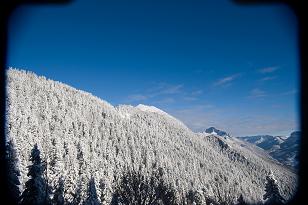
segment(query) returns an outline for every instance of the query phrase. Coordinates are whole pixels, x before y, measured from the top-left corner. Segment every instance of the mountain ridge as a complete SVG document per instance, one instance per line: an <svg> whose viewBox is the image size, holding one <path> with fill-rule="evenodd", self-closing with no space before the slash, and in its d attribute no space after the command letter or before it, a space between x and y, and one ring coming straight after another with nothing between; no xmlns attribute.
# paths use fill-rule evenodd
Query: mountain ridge
<svg viewBox="0 0 308 205"><path fill-rule="evenodd" d="M248 142L257 146L265 150L271 156L275 159L284 164L292 167L297 168L299 164L299 158L300 136L300 131L294 131L287 137L283 136L261 135L238 137L240 140Z"/></svg>
<svg viewBox="0 0 308 205"><path fill-rule="evenodd" d="M111 200L114 189L114 182L127 168L139 170L146 175L153 170L153 166L164 168L164 180L175 186L178 198L182 199L190 189L198 191L204 190L215 198L232 196L233 201L242 193L248 201L254 202L261 201L264 189L265 177L270 171L274 172L283 195L287 200L295 193L297 177L292 171L269 160L261 158L245 149L224 139L193 132L178 120L153 112L146 112L132 106L113 106L107 102L86 92L75 89L67 85L38 76L31 72L10 69L7 73L8 137L16 142L16 148L21 174L21 191L27 179L27 170L31 148L37 143L44 159L49 162L57 158L56 165L57 171L48 170L48 178L50 183L55 184L62 175L65 180L65 199L71 202L78 183L87 184L92 176L96 181L105 180L107 189L107 201ZM86 193L86 188L83 184L80 189L83 197ZM97 186L98 194L102 191Z"/></svg>
<svg viewBox="0 0 308 205"><path fill-rule="evenodd" d="M217 135L223 137L230 137L232 136L228 133L222 130L216 128L212 126L212 127L207 128L204 132L208 134L212 134Z"/></svg>
<svg viewBox="0 0 308 205"><path fill-rule="evenodd" d="M250 144L260 148L265 152L266 152L268 156L274 159L287 166L297 169L299 165L299 151L300 135L300 131L294 131L288 136L274 136L265 134L249 136L234 137L227 133L226 131L220 130L214 127L209 127L202 133L206 133L208 135L215 135L226 139L228 137L233 140L238 139L242 142L237 143L246 142ZM241 145L248 147L250 145L245 144ZM256 151L255 148L252 147L253 150Z"/></svg>

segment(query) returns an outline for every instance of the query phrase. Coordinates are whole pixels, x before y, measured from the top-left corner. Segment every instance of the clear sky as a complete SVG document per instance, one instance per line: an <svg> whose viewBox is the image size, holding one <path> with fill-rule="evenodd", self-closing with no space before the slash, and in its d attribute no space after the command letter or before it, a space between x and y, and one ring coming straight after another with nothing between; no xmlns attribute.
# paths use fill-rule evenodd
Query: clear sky
<svg viewBox="0 0 308 205"><path fill-rule="evenodd" d="M297 21L290 9L283 5L259 6L238 6L227 0L179 1L157 0L153 1L85 0L78 0L66 6L24 6L17 9L10 22L9 37L8 66L29 70L54 80L60 81L79 89L87 91L115 105L122 104L136 105L140 103L155 106L182 120L186 125L196 131L201 131L210 126L214 126L238 136L258 134L288 135L291 131L299 129L298 86L299 64L297 43Z"/></svg>

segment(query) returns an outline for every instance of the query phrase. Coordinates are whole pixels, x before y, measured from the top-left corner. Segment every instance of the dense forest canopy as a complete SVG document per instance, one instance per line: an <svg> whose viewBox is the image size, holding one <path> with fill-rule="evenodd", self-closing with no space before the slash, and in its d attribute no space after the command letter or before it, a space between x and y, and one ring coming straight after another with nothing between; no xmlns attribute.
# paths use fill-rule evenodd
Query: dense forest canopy
<svg viewBox="0 0 308 205"><path fill-rule="evenodd" d="M120 193L123 187L118 187L130 170L136 170L132 174L136 173L150 180L154 170L161 170L161 179L164 183L166 193L171 193L170 197L178 203L188 196L197 196L202 199L210 198L217 201L236 201L240 195L248 202L255 202L262 201L264 193L267 175L272 172L283 197L288 200L294 194L297 182L296 175L290 170L270 159L256 155L245 148L214 135L205 135L201 133L194 133L178 120L164 112L146 108L146 106L137 107L122 105L115 107L89 93L77 90L67 85L38 76L33 73L14 69L9 69L7 73L7 111L8 121L7 125L8 141L13 140L18 160L17 166L20 171L20 191L23 192L27 187L26 182L31 178L28 174L29 170L31 151L36 145L40 152L40 156L44 165L44 175L50 190L51 196L59 196L55 194L63 192L64 200L72 204L80 195L79 203L89 201L109 203L117 199L114 194Z"/></svg>

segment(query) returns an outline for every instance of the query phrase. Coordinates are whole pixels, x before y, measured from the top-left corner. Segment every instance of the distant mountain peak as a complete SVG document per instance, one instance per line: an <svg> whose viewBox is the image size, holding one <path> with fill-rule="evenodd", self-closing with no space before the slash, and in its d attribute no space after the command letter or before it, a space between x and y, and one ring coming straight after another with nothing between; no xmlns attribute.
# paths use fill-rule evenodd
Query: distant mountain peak
<svg viewBox="0 0 308 205"><path fill-rule="evenodd" d="M226 132L218 129L214 127L210 127L206 129L205 132L205 133L210 134L219 135L217 136L226 137L231 137L230 134L229 134Z"/></svg>

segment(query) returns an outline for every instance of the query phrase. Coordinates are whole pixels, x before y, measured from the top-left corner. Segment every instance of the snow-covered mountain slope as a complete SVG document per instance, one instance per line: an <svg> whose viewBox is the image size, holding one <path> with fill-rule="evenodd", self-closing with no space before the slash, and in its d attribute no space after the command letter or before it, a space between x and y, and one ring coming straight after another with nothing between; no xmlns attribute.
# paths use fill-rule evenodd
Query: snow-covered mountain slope
<svg viewBox="0 0 308 205"><path fill-rule="evenodd" d="M164 111L160 109L155 107L156 106L151 106L140 104L135 107L139 109L140 109L140 110L145 112L156 113L170 119L173 123L176 123L180 125L178 126L186 127L184 128L188 129L183 123L174 117Z"/></svg>
<svg viewBox="0 0 308 205"><path fill-rule="evenodd" d="M140 104L135 107L143 111L147 112L151 112L156 113L170 117L171 117L169 114L159 109L154 106L149 106L141 104Z"/></svg>
<svg viewBox="0 0 308 205"><path fill-rule="evenodd" d="M262 135L256 135L258 136L249 136L241 137L239 138L248 142L256 145L259 147L260 147L265 150L270 150L279 148L281 143L286 139L281 136Z"/></svg>
<svg viewBox="0 0 308 205"><path fill-rule="evenodd" d="M300 132L296 131L298 132L292 132L289 137L279 136L263 135L253 136L239 137L240 140L248 142L257 146L263 149L272 157L282 163L289 166L297 168L299 161L298 159L299 155L300 136Z"/></svg>
<svg viewBox="0 0 308 205"><path fill-rule="evenodd" d="M221 136L217 134L209 134L205 132L206 133L200 133L204 136L209 136L213 138L217 138L217 141L221 142L218 144L222 145L225 144L225 146L223 147L229 148L236 149L234 150L240 151L240 150L248 155L250 155L255 156L271 163L276 164L282 165L284 163L281 163L273 158L267 151L253 144L240 139L236 137L231 137Z"/></svg>
<svg viewBox="0 0 308 205"><path fill-rule="evenodd" d="M299 164L299 157L300 141L301 133L298 131L294 132L292 132L291 135L280 144L280 148L270 152L270 154L272 157L285 164L296 168Z"/></svg>
<svg viewBox="0 0 308 205"><path fill-rule="evenodd" d="M84 200L89 179L93 177L96 182L103 180L107 188L107 201L110 201L114 188L114 184L125 170L132 169L139 170L146 175L151 172L154 167L161 167L164 171L163 179L175 187L178 199L185 196L188 190L195 190L207 195L211 195L215 198L231 198L235 200L241 193L247 201L261 201L264 193L266 175L272 171L276 177L284 198L290 198L296 190L297 179L295 174L288 169L267 159L261 157L241 146L213 135L192 132L178 120L163 112L152 107L142 106L135 107L124 105L116 107L86 92L78 90L59 82L52 81L29 72L11 69L7 72L7 90L8 94L7 103L8 118L7 125L8 138L15 142L21 173L22 191L27 180L27 167L30 163L29 156L32 148L37 143L43 158L48 163L48 182L52 186L57 183L59 178L63 177L65 184L65 199L69 201L73 200L77 187L81 188L81 194ZM100 187L96 185L97 193L101 191Z"/></svg>

